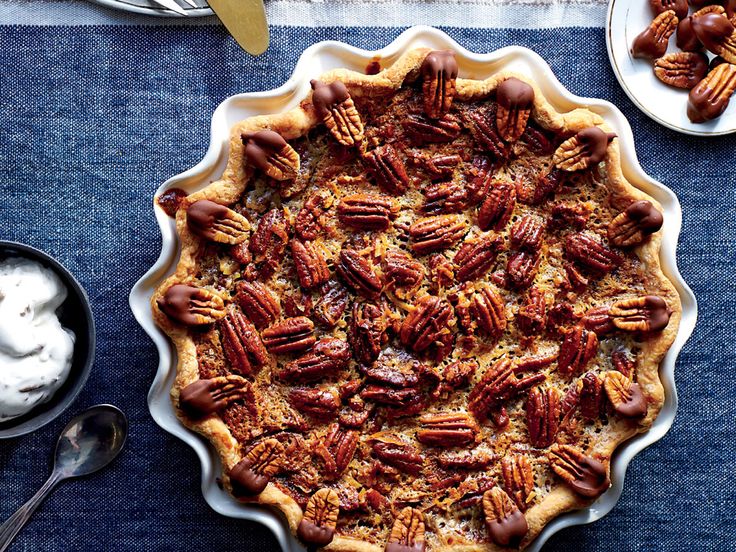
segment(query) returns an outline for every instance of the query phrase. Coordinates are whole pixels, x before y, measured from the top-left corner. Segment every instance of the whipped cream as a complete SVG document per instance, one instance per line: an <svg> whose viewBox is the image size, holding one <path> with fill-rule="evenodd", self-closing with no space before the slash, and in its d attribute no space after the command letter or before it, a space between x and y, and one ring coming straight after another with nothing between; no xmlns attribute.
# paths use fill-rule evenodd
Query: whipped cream
<svg viewBox="0 0 736 552"><path fill-rule="evenodd" d="M62 385L68 376L71 367L74 345L74 333L62 327L56 312L67 296L67 290L55 273L37 262L21 258L10 258L0 262L0 422L23 415L31 410L38 404L49 400Z"/></svg>

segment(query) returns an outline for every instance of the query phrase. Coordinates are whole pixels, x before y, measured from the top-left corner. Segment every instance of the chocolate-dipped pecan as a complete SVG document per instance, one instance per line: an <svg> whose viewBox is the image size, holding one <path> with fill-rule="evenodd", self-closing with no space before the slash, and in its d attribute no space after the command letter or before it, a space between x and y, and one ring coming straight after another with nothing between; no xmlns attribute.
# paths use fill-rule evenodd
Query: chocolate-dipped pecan
<svg viewBox="0 0 736 552"><path fill-rule="evenodd" d="M594 498L599 496L611 486L607 468L603 463L585 454L579 449L569 445L560 445L556 444L550 449L548 456L552 470L575 492L587 498Z"/></svg>
<svg viewBox="0 0 736 552"><path fill-rule="evenodd" d="M610 242L619 247L631 247L642 243L647 236L657 231L662 227L663 221L662 213L649 201L644 200L634 202L612 220L608 227L608 238Z"/></svg>
<svg viewBox="0 0 736 552"><path fill-rule="evenodd" d="M617 135L608 133L597 127L590 127L580 131L572 137L561 144L555 152L552 161L558 169L569 172L583 170L590 168L602 161L605 156L608 146Z"/></svg>
<svg viewBox="0 0 736 552"><path fill-rule="evenodd" d="M647 402L638 383L632 382L630 378L618 371L615 370L606 372L603 376L603 383L606 394L614 409L617 413L625 417L632 418L637 418L646 415L647 411Z"/></svg>
<svg viewBox="0 0 736 552"><path fill-rule="evenodd" d="M277 473L283 460L284 446L277 440L272 438L260 441L247 452L243 459L230 469L229 476L233 494L237 497L253 496L261 493L265 488L273 475Z"/></svg>
<svg viewBox="0 0 736 552"><path fill-rule="evenodd" d="M346 87L340 80L328 84L312 79L311 84L313 90L312 102L318 115L338 142L346 146L353 146L362 143L364 130L362 120Z"/></svg>
<svg viewBox="0 0 736 552"><path fill-rule="evenodd" d="M304 514L297 528L297 535L306 544L320 547L325 546L333 540L339 514L340 499L336 491L332 489L322 488L309 498Z"/></svg>
<svg viewBox="0 0 736 552"><path fill-rule="evenodd" d="M668 324L672 312L663 298L652 295L648 295L617 301L611 306L610 313L614 326L622 330L632 332L655 332L663 330Z"/></svg>
<svg viewBox="0 0 736 552"><path fill-rule="evenodd" d="M530 85L512 76L500 83L496 90L496 97L498 105L496 116L496 125L501 138L508 142L516 141L524 134L534 101L534 90Z"/></svg>
<svg viewBox="0 0 736 552"><path fill-rule="evenodd" d="M187 221L189 229L199 236L208 240L231 245L235 245L243 242L249 237L250 224L244 216L220 204L207 200L200 200L191 204L187 209Z"/></svg>
<svg viewBox="0 0 736 552"><path fill-rule="evenodd" d="M208 379L200 379L184 387L179 394L179 406L186 415L193 419L199 419L217 412L226 408L230 405L254 397L250 383L242 377L234 375L229 375Z"/></svg>
<svg viewBox="0 0 736 552"><path fill-rule="evenodd" d="M244 145L244 155L247 163L258 168L271 178L278 181L283 181L293 179L297 176L300 166L300 156L284 139L279 133L268 130L243 133L241 138Z"/></svg>
<svg viewBox="0 0 736 552"><path fill-rule="evenodd" d="M438 118L449 112L455 93L455 83L458 72L458 67L454 51L450 50L435 50L428 54L420 67L420 71L423 77L423 84L422 86L424 111L429 118Z"/></svg>
<svg viewBox="0 0 736 552"><path fill-rule="evenodd" d="M166 292L157 301L158 308L170 318L179 323L189 326L199 326L211 324L226 315L225 305L222 297L216 293L207 289L183 284L175 284L168 288Z"/></svg>
<svg viewBox="0 0 736 552"><path fill-rule="evenodd" d="M517 547L528 531L528 524L523 514L504 490L499 487L494 487L484 493L482 502L486 525L492 541L497 545Z"/></svg>
<svg viewBox="0 0 736 552"><path fill-rule="evenodd" d="M385 550L385 552L422 552L426 549L424 516L420 510L410 507L405 507L396 518L392 527Z"/></svg>

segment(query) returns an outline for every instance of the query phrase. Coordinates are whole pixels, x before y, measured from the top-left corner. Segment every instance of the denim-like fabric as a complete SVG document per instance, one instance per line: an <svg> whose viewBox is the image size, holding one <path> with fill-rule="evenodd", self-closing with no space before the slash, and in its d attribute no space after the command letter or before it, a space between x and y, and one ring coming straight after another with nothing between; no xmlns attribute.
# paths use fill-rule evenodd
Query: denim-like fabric
<svg viewBox="0 0 736 552"><path fill-rule="evenodd" d="M88 479L65 484L46 502L10 549L14 551L188 551L272 550L277 545L267 530L255 524L220 517L207 507L199 490L199 463L188 447L159 429L146 411L146 394L157 364L155 349L135 322L127 306L128 290L160 254L160 236L152 215L151 198L159 183L196 163L208 147L211 112L230 94L274 88L287 80L302 49L318 40L337 39L368 48L380 48L398 35L401 29L273 28L271 48L257 59L243 53L221 27L200 27L0 27L0 237L30 243L55 256L76 275L89 292L98 327L97 359L90 380L71 412L33 435L0 443L0 520L7 517L40 486L48 473L53 439L72 413L96 402L114 402L130 415L131 433L126 451L110 469ZM736 241L736 137L705 140L680 135L660 127L640 113L624 95L609 68L602 29L535 31L446 29L459 43L477 52L512 44L530 46L546 59L565 86L577 94L609 99L623 110L633 126L641 162L648 174L672 187L682 201L684 222L679 251L679 266L700 300L700 320L695 334L680 357L677 375L681 404L676 423L665 438L638 456L629 468L623 497L615 510L599 523L565 531L551 540L546 550L587 551L686 551L733 550L736 468L736 366L734 322Z"/></svg>

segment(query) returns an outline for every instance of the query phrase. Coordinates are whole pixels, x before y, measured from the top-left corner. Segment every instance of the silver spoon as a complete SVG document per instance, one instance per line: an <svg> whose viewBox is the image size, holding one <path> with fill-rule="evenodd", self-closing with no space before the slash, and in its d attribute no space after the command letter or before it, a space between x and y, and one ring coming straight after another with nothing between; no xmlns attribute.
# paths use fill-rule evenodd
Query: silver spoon
<svg viewBox="0 0 736 552"><path fill-rule="evenodd" d="M53 472L47 481L31 499L17 510L0 528L0 552L4 552L41 503L61 481L93 473L105 467L118 455L125 443L128 430L128 422L126 416L116 407L109 405L97 405L81 413L71 420L60 435L57 442Z"/></svg>

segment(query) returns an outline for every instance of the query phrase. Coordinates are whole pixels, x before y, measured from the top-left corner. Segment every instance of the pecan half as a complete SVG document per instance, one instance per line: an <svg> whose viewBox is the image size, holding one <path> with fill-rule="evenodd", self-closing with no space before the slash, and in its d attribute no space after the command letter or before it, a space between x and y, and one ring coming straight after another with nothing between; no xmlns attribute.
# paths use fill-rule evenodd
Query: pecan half
<svg viewBox="0 0 736 552"><path fill-rule="evenodd" d="M646 415L647 411L647 401L642 392L639 384L632 382L627 376L620 372L615 370L606 372L603 376L604 387L606 394L614 409L617 413L625 417L636 418Z"/></svg>
<svg viewBox="0 0 736 552"><path fill-rule="evenodd" d="M224 409L236 402L245 400L253 396L251 384L241 376L229 375L208 379L200 379L184 387L179 394L179 407L189 417L196 420Z"/></svg>
<svg viewBox="0 0 736 552"><path fill-rule="evenodd" d="M465 209L467 205L468 195L467 187L463 183L455 181L449 181L445 182L433 182L421 191L425 197L425 201L421 208L423 212L429 214L452 213L456 213Z"/></svg>
<svg viewBox="0 0 736 552"><path fill-rule="evenodd" d="M463 162L463 158L459 155L455 154L449 155L444 155L440 154L425 159L424 166L425 170L430 174L430 178L434 179L447 178L451 176L459 165Z"/></svg>
<svg viewBox="0 0 736 552"><path fill-rule="evenodd" d="M632 332L655 332L663 330L668 324L672 312L664 299L658 296L649 295L617 301L611 307L610 312L613 324L621 330Z"/></svg>
<svg viewBox="0 0 736 552"><path fill-rule="evenodd" d="M580 323L587 329L593 331L599 336L609 333L615 329L610 316L610 307L606 306L593 308L588 310L580 320Z"/></svg>
<svg viewBox="0 0 736 552"><path fill-rule="evenodd" d="M265 329L262 333L262 340L268 351L274 354L281 354L301 351L310 348L315 342L315 338L313 334L314 324L308 317L301 316L297 317L288 318Z"/></svg>
<svg viewBox="0 0 736 552"><path fill-rule="evenodd" d="M558 372L564 376L568 376L579 373L584 369L597 353L598 349L598 339L596 333L588 330L581 325L577 325L566 332L563 342L560 347L558 361Z"/></svg>
<svg viewBox="0 0 736 552"><path fill-rule="evenodd" d="M328 281L330 277L330 272L326 262L321 252L313 242L303 242L297 239L291 239L291 246L292 256L301 288L310 289L320 285Z"/></svg>
<svg viewBox="0 0 736 552"><path fill-rule="evenodd" d="M459 470L468 470L475 471L485 468L491 464L496 460L496 456L492 454L475 449L476 450L463 450L459 452L453 451L443 451L437 457L438 464L443 468L450 471Z"/></svg>
<svg viewBox="0 0 736 552"><path fill-rule="evenodd" d="M479 149L483 150L488 152L498 159L505 159L508 154L506 147L496 128L496 123L497 104L493 104L490 109L465 112L465 121Z"/></svg>
<svg viewBox="0 0 736 552"><path fill-rule="evenodd" d="M673 52L655 60L654 71L656 77L664 83L675 87L689 90L696 86L708 73L709 61L706 55L701 52Z"/></svg>
<svg viewBox="0 0 736 552"><path fill-rule="evenodd" d="M327 84L313 79L310 83L313 89L312 102L318 115L338 142L346 146L353 146L361 143L364 136L363 122L345 85L341 82L337 81Z"/></svg>
<svg viewBox="0 0 736 552"><path fill-rule="evenodd" d="M612 352L611 359L614 369L620 372L628 378L632 378L636 368L636 357L632 358L626 350L622 348L618 348Z"/></svg>
<svg viewBox="0 0 736 552"><path fill-rule="evenodd" d="M249 249L253 255L253 259L256 263L261 264L261 273L265 276L272 274L280 264L283 252L288 241L288 226L283 211L279 209L271 209L261 219L256 230L250 238Z"/></svg>
<svg viewBox="0 0 736 552"><path fill-rule="evenodd" d="M470 169L467 175L467 182L468 198L469 204L477 204L485 198L495 182L494 174L496 168L494 163L486 156L477 155L473 157Z"/></svg>
<svg viewBox="0 0 736 552"><path fill-rule="evenodd" d="M258 168L271 178L278 181L283 181L293 179L297 176L300 168L300 156L284 139L280 134L270 130L264 130L255 132L246 132L241 135L242 142L244 146L244 155L247 163Z"/></svg>
<svg viewBox="0 0 736 552"><path fill-rule="evenodd" d="M516 202L516 188L514 184L507 182L496 182L494 186L490 189L486 197L482 203L478 211L478 226L483 230L493 229L496 230L503 230L507 224L513 212Z"/></svg>
<svg viewBox="0 0 736 552"><path fill-rule="evenodd" d="M496 116L496 125L501 138L508 142L515 142L524 134L534 101L534 90L530 85L516 78L512 77L505 80L497 87L496 94L498 105Z"/></svg>
<svg viewBox="0 0 736 552"><path fill-rule="evenodd" d="M408 188L410 181L403 161L399 156L397 151L391 145L385 145L365 154L364 158L376 181L380 188L386 192L395 195L403 194Z"/></svg>
<svg viewBox="0 0 736 552"><path fill-rule="evenodd" d="M341 276L345 283L356 292L368 298L375 298L380 295L382 288L382 284L381 280L374 270L372 263L357 251L352 249L342 249L339 255L339 259L336 268L337 273Z"/></svg>
<svg viewBox="0 0 736 552"><path fill-rule="evenodd" d="M383 310L379 306L369 303L354 303L349 329L349 338L355 359L359 362L368 365L372 364L378 357L387 339L385 333L387 326L387 320Z"/></svg>
<svg viewBox="0 0 736 552"><path fill-rule="evenodd" d="M236 293L234 299L249 319L256 327L261 328L274 322L280 314L281 310L279 303L265 285L257 281L248 282L250 281L241 280L236 285Z"/></svg>
<svg viewBox="0 0 736 552"><path fill-rule="evenodd" d="M324 220L327 215L328 209L332 203L332 199L326 192L319 192L308 196L298 213L296 217L295 230L298 236L302 239L308 241L315 240L319 234L324 225Z"/></svg>
<svg viewBox="0 0 736 552"><path fill-rule="evenodd" d="M525 250L533 252L538 251L541 245L545 226L540 219L531 215L525 215L517 220L512 227L509 235L511 246L518 250Z"/></svg>
<svg viewBox="0 0 736 552"><path fill-rule="evenodd" d="M414 404L421 398L421 394L418 388L414 387L410 387L397 389L382 385L367 385L360 393L360 397L365 400L393 407L407 407Z"/></svg>
<svg viewBox="0 0 736 552"><path fill-rule="evenodd" d="M619 247L631 247L642 243L647 236L657 231L662 227L663 219L662 213L654 207L652 203L644 200L634 202L612 220L608 227L608 237L610 242Z"/></svg>
<svg viewBox="0 0 736 552"><path fill-rule="evenodd" d="M552 161L557 169L570 172L584 170L597 164L603 160L609 144L617 135L605 132L597 127L590 127L580 131L575 135L561 144L554 153Z"/></svg>
<svg viewBox="0 0 736 552"><path fill-rule="evenodd" d="M532 285L537 274L541 258L541 254L524 251L518 251L510 254L507 261L506 272L507 281L510 286L519 290L527 288Z"/></svg>
<svg viewBox="0 0 736 552"><path fill-rule="evenodd" d="M440 118L430 119L421 115L409 115L402 121L402 125L410 138L419 145L430 143L444 143L453 141L461 133L461 126L457 117L451 114L446 114Z"/></svg>
<svg viewBox="0 0 736 552"><path fill-rule="evenodd" d="M313 382L332 375L346 367L351 357L350 348L346 342L336 338L326 337L319 340L314 346L312 350L298 358L286 364L279 376L287 381L306 382Z"/></svg>
<svg viewBox="0 0 736 552"><path fill-rule="evenodd" d="M383 272L388 284L398 287L414 288L420 284L424 277L424 266L419 262L400 250L395 248L390 248L385 253L383 265Z"/></svg>
<svg viewBox="0 0 736 552"><path fill-rule="evenodd" d="M374 440L372 447L372 453L382 462L403 472L416 476L421 472L424 462L423 458L411 444L403 442L398 437L383 436Z"/></svg>
<svg viewBox="0 0 736 552"><path fill-rule="evenodd" d="M203 288L182 284L175 284L168 288L166 292L157 300L157 304L161 311L176 322L189 326L199 326L211 324L226 315L225 305L222 297L214 292Z"/></svg>
<svg viewBox="0 0 736 552"><path fill-rule="evenodd" d="M395 520L389 536L386 548L386 552L423 552L426 546L424 534L425 534L424 516L420 510L410 507L405 507L399 514Z"/></svg>
<svg viewBox="0 0 736 552"><path fill-rule="evenodd" d="M613 270L623 263L623 258L616 252L612 250L605 245L597 238L587 233L575 233L567 236L564 247L565 253L568 258L582 267L594 272L604 274Z"/></svg>
<svg viewBox="0 0 736 552"><path fill-rule="evenodd" d="M443 350L451 343L453 335L450 327L454 324L455 320L452 307L448 302L435 296L428 295L422 298L415 304L415 308L404 320L401 326L399 336L402 343L407 347L417 352L422 352L433 346Z"/></svg>
<svg viewBox="0 0 736 552"><path fill-rule="evenodd" d="M319 420L330 420L334 418L340 406L340 399L338 395L335 391L330 389L308 388L293 388L289 394L289 400L294 407L301 412Z"/></svg>
<svg viewBox="0 0 736 552"><path fill-rule="evenodd" d="M666 10L658 15L644 31L635 38L631 50L632 55L637 58L642 58L655 59L664 55L667 49L670 38L677 28L678 24L678 18L674 10Z"/></svg>
<svg viewBox="0 0 736 552"><path fill-rule="evenodd" d="M510 360L503 358L495 362L486 372L468 396L468 408L476 417L481 418L489 416L493 410L502 407L504 402L517 396L525 390L530 388L544 380L546 375L540 373L531 375L521 379L516 374Z"/></svg>
<svg viewBox="0 0 736 552"><path fill-rule="evenodd" d="M333 540L340 509L340 501L338 493L332 489L322 488L309 498L306 509L297 529L297 535L304 543L320 547L325 546Z"/></svg>
<svg viewBox="0 0 736 552"><path fill-rule="evenodd" d="M328 281L320 290L320 296L317 302L314 306L313 315L316 321L325 326L331 328L337 325L347 307L349 296L347 289L336 281Z"/></svg>
<svg viewBox="0 0 736 552"><path fill-rule="evenodd" d="M472 417L466 414L457 412L442 412L434 414L424 414L419 420L422 427L417 432L416 436L418 441L426 446L437 447L453 447L466 445L474 441L479 431L478 425Z"/></svg>
<svg viewBox="0 0 736 552"><path fill-rule="evenodd" d="M354 228L364 230L386 230L397 210L390 198L379 195L361 193L343 197L337 207L338 218L342 224Z"/></svg>
<svg viewBox="0 0 736 552"><path fill-rule="evenodd" d="M549 229L560 230L570 228L580 231L586 226L590 213L589 209L586 205L578 203L572 203L563 202L554 205L551 212L551 217L548 224Z"/></svg>
<svg viewBox="0 0 736 552"><path fill-rule="evenodd" d="M528 525L523 514L505 491L498 487L494 487L484 493L482 502L486 525L492 540L496 545L517 547L528 532Z"/></svg>
<svg viewBox="0 0 736 552"><path fill-rule="evenodd" d="M421 218L414 222L409 229L412 250L417 254L421 255L446 249L456 244L466 233L468 224L466 218L460 215L440 215Z"/></svg>
<svg viewBox="0 0 736 552"><path fill-rule="evenodd" d="M526 455L516 454L507 454L502 460L501 465L505 491L514 501L521 511L526 511L533 497L532 494L535 486L534 479L534 475L531 463L529 459Z"/></svg>
<svg viewBox="0 0 736 552"><path fill-rule="evenodd" d="M695 123L702 123L717 118L725 111L736 88L736 70L736 57L733 63L722 63L710 71L707 76L690 91L688 102L687 113L690 120Z"/></svg>
<svg viewBox="0 0 736 552"><path fill-rule="evenodd" d="M443 370L442 376L443 384L451 389L457 389L468 385L471 379L479 367L478 361L474 359L458 360L446 366Z"/></svg>
<svg viewBox="0 0 736 552"><path fill-rule="evenodd" d="M250 225L247 219L242 215L220 204L207 200L199 200L190 205L187 209L187 223L190 230L198 236L211 241L232 245L240 244L247 239Z"/></svg>
<svg viewBox="0 0 736 552"><path fill-rule="evenodd" d="M605 397L603 393L603 386L601 380L594 372L589 372L584 375L579 385L579 405L581 414L584 418L593 419L597 419L604 412L605 406Z"/></svg>
<svg viewBox="0 0 736 552"><path fill-rule="evenodd" d="M545 294L535 287L532 287L529 292L524 303L520 306L517 317L517 323L521 331L528 336L539 334L543 331L546 325L546 299Z"/></svg>
<svg viewBox="0 0 736 552"><path fill-rule="evenodd" d="M428 261L431 285L432 290L437 292L452 285L454 278L454 266L452 262L443 255L439 253L435 253L430 256Z"/></svg>
<svg viewBox="0 0 736 552"><path fill-rule="evenodd" d="M247 452L243 459L230 469L229 477L233 493L236 497L253 496L260 494L265 488L273 475L278 471L282 463L285 450L283 445L275 438L260 441Z"/></svg>
<svg viewBox="0 0 736 552"><path fill-rule="evenodd" d="M593 498L599 496L611 486L607 468L603 463L584 454L581 450L569 445L561 445L555 444L548 453L551 469L575 492L587 498Z"/></svg>
<svg viewBox="0 0 736 552"><path fill-rule="evenodd" d="M689 5L687 0L649 0L650 6L655 16L668 10L673 10L678 18L678 19L682 19L688 15L689 9Z"/></svg>
<svg viewBox="0 0 736 552"><path fill-rule="evenodd" d="M456 253L453 262L457 268L455 273L456 279L460 282L479 279L492 267L496 259L498 253L503 246L503 238L494 232L488 232L474 238L466 240Z"/></svg>
<svg viewBox="0 0 736 552"><path fill-rule="evenodd" d="M560 396L557 388L551 387L545 390L539 387L535 387L530 391L526 405L526 415L530 444L537 448L547 448L555 441L559 426L560 414Z"/></svg>
<svg viewBox="0 0 736 552"><path fill-rule="evenodd" d="M429 53L424 60L420 68L423 79L422 89L424 110L427 116L434 119L441 117L449 111L455 94L455 83L458 72L458 67L454 52L450 50L437 50Z"/></svg>
<svg viewBox="0 0 736 552"><path fill-rule="evenodd" d="M227 316L218 322L223 351L233 371L247 376L257 373L263 365L268 362L268 354L255 327L238 309L231 309Z"/></svg>
<svg viewBox="0 0 736 552"><path fill-rule="evenodd" d="M507 322L504 299L490 286L484 286L482 289L473 295L470 310L471 316L480 329L492 338L499 337L505 330L507 326Z"/></svg>

